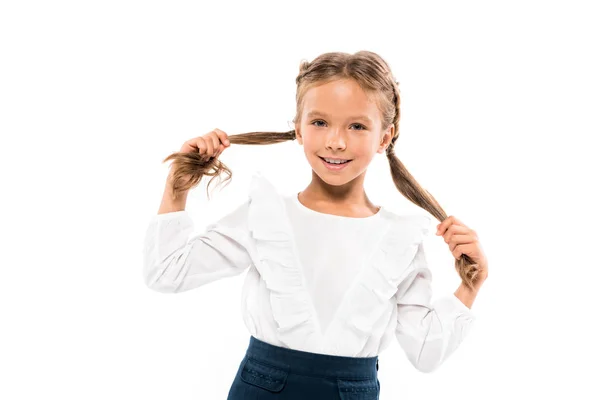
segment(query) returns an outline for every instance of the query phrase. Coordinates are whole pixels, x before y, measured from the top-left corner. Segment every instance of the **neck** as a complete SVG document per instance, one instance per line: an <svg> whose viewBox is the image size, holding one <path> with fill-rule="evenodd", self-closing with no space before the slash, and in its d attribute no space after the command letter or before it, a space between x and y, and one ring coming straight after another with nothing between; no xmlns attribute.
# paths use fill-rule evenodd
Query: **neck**
<svg viewBox="0 0 600 400"><path fill-rule="evenodd" d="M318 209L337 208L341 208L361 214L372 214L378 212L378 207L372 204L367 196L363 185L365 173L342 185L332 185L325 182L313 171L311 183L300 193L298 197L301 202Z"/></svg>

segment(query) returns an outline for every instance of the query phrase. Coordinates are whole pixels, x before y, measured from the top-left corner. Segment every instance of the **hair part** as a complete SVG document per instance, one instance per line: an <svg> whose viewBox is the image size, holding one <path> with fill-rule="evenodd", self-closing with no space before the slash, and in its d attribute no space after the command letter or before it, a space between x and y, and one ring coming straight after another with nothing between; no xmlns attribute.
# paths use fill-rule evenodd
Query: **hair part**
<svg viewBox="0 0 600 400"><path fill-rule="evenodd" d="M394 147L399 135L400 105L400 90L388 64L376 53L368 51L360 51L353 54L341 52L331 52L322 54L310 62L302 60L296 80L297 87L296 98L296 114L293 121L298 126L303 110L303 99L306 92L312 87L341 79L352 79L375 101L382 117L381 130L394 126L393 136L386 150L393 182L400 193L410 201L428 212L441 222L448 217L445 211L428 191L421 187L394 152ZM177 152L168 156L163 163L172 159L172 185L174 198L198 185L203 176L211 176L207 186L207 194L209 198L208 188L216 176L227 175L223 182L229 183L233 172L218 159L211 158L207 162L197 153L181 153ZM281 132L252 132L227 136L231 144L254 145L274 144L296 139L296 130ZM463 283L472 290L480 278L478 265L464 253L455 263L455 267Z"/></svg>

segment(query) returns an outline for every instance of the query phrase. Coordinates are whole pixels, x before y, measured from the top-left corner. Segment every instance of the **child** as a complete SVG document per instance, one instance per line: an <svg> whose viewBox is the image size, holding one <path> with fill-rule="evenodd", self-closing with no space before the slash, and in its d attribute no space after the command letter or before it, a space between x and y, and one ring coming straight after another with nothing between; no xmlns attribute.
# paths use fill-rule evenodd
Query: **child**
<svg viewBox="0 0 600 400"><path fill-rule="evenodd" d="M386 62L374 52L362 51L354 54L326 53L302 65L297 80L295 130L288 132L255 132L230 136L218 129L186 142L179 151L164 159L173 161L159 213L153 217L145 237L143 278L148 287L159 292L180 293L248 270L243 287L242 315L251 338L229 392L228 399L379 399L378 356L395 337L411 363L421 372L431 372L441 365L465 338L475 318L470 307L487 274L487 261L474 232L454 217L448 217L431 195L419 186L394 153L400 114L399 90ZM232 174L217 158L231 144L267 144L297 139L312 169L312 181L304 190L293 195L282 195L260 172L254 175L247 200L226 216L208 226L202 234L189 238L195 224L185 210L187 192L205 175ZM399 215L371 203L363 188L366 170L374 155L386 152L395 186L407 198L439 219L438 232L450 246L462 283L455 293L432 302L431 275L423 246L432 218L421 214Z"/></svg>

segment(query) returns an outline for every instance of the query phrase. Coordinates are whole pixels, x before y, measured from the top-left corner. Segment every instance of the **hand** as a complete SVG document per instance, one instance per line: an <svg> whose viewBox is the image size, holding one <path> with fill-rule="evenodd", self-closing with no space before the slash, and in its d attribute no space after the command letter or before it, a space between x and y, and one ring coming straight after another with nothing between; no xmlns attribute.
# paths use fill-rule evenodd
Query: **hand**
<svg viewBox="0 0 600 400"><path fill-rule="evenodd" d="M185 142L181 147L180 152L185 153L199 153L205 161L209 160L211 158L218 158L225 148L230 146L230 143L228 139L228 135L222 130L215 128L215 129L202 136L191 139Z"/></svg>
<svg viewBox="0 0 600 400"><path fill-rule="evenodd" d="M481 281L485 280L488 275L488 262L475 231L469 228L454 216L450 216L437 225L437 230L436 235L443 236L445 241L449 246L451 252L456 259L460 259L462 254L469 256L473 261L479 265Z"/></svg>

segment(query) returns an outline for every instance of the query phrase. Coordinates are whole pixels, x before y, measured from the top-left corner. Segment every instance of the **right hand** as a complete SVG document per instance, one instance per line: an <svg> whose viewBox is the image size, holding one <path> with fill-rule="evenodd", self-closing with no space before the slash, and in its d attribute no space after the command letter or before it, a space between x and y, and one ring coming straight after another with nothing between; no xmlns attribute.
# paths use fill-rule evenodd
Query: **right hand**
<svg viewBox="0 0 600 400"><path fill-rule="evenodd" d="M215 128L215 129L202 136L191 139L185 142L181 148L180 152L187 153L192 153L196 152L200 154L205 161L207 161L211 158L218 158L224 149L230 146L227 134L222 130Z"/></svg>

